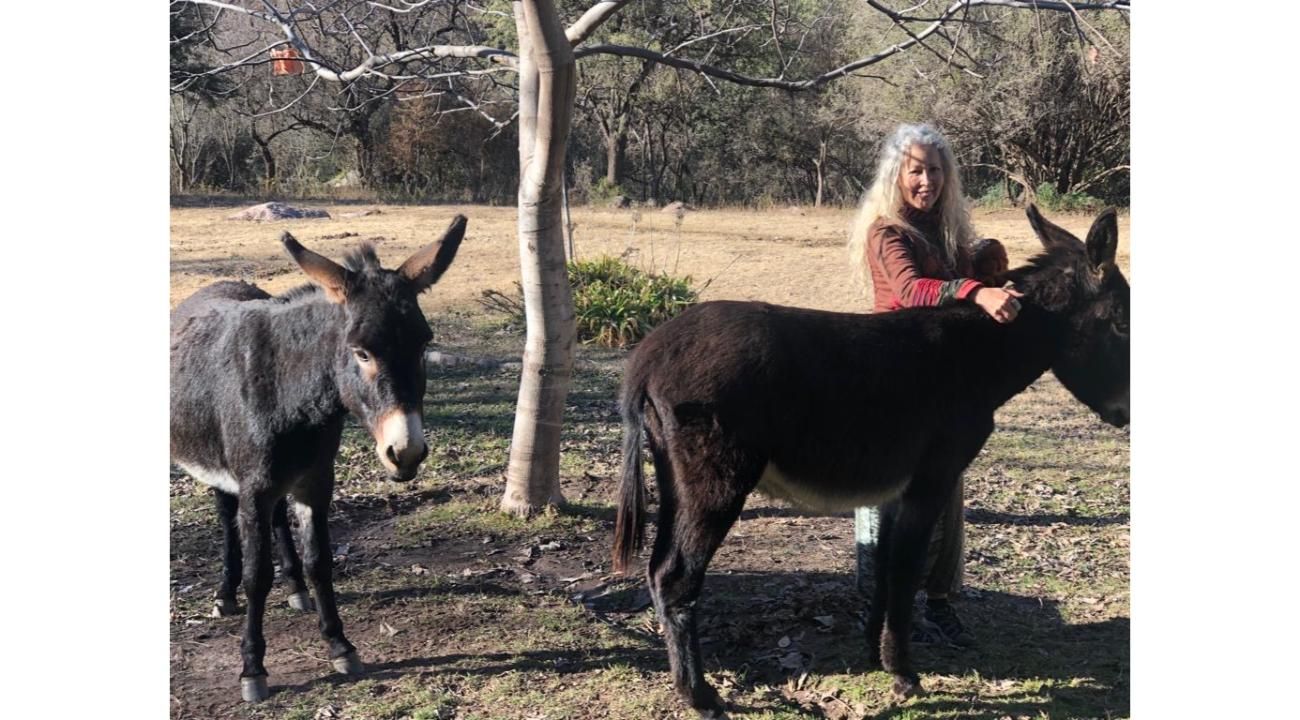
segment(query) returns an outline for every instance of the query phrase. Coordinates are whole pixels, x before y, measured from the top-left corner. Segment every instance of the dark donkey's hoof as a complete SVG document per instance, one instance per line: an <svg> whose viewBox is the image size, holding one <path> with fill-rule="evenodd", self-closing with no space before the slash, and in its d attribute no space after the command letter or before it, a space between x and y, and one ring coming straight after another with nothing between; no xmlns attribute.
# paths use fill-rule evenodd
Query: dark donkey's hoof
<svg viewBox="0 0 1300 720"><path fill-rule="evenodd" d="M357 675L362 674L365 670L363 663L360 660L358 655L355 651L351 651L332 660L333 666L337 672L349 675Z"/></svg>
<svg viewBox="0 0 1300 720"><path fill-rule="evenodd" d="M896 675L892 687L892 691L895 697L899 700L903 700L924 693L919 676L914 673Z"/></svg>
<svg viewBox="0 0 1300 720"><path fill-rule="evenodd" d="M703 720L726 720L725 705L721 697L714 688L706 684L693 698L688 698L691 705Z"/></svg>
<svg viewBox="0 0 1300 720"><path fill-rule="evenodd" d="M254 703L266 700L270 694L266 675L261 676L245 677L241 677L240 681L242 699L246 702Z"/></svg>
<svg viewBox="0 0 1300 720"><path fill-rule="evenodd" d="M716 707L703 708L697 707L695 708L700 717L704 720L728 720L725 709L720 700Z"/></svg>

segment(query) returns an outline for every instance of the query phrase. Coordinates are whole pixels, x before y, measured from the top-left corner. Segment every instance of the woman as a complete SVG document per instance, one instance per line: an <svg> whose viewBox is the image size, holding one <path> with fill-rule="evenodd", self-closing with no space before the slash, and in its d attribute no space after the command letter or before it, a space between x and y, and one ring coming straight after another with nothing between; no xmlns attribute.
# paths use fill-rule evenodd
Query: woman
<svg viewBox="0 0 1300 720"><path fill-rule="evenodd" d="M849 243L850 259L857 275L869 266L874 292L874 313L902 308L972 302L998 323L1012 322L1019 312L1018 291L993 286L996 277L1007 270L1006 250L995 240L974 241L954 155L944 137L929 125L902 125L883 143L875 179L860 208ZM932 536L923 581L927 599L924 620L918 627L937 631L947 642L962 646L974 645L974 637L964 628L949 599L960 592L964 548L963 485L960 481ZM863 509L858 514L860 543L866 528L875 529L874 509Z"/></svg>

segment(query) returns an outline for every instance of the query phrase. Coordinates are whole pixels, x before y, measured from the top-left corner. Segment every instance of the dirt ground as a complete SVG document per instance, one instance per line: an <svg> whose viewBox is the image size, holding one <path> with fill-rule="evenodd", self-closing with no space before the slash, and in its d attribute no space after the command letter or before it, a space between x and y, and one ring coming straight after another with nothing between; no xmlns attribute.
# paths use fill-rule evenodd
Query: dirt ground
<svg viewBox="0 0 1300 720"><path fill-rule="evenodd" d="M278 292L301 282L276 240L286 228L308 247L336 258L355 241L376 237L380 256L390 266L439 233L456 211L470 217L469 231L454 266L424 301L441 349L497 363L440 367L430 373L426 411L432 453L413 483L385 482L368 441L350 425L338 462L338 488L331 520L340 608L348 635L369 667L360 679L332 675L313 617L288 610L278 578L266 621L272 698L254 707L239 702L239 619L208 616L220 569L217 525L209 493L177 470L171 476L171 689L173 718L442 718L691 718L672 693L664 649L641 580L611 575L609 553L621 431L614 402L623 353L580 347L567 413L561 474L569 509L524 522L494 512L502 487L523 336L474 302L484 289L510 290L518 274L513 208L378 206L382 214L347 220L306 220L264 224L225 221L232 207L172 210L172 304L215 279L243 278ZM889 675L865 668L862 601L855 591L852 518L816 516L755 495L712 564L699 611L706 671L733 708L732 718L1109 718L1129 715L1129 434L1103 425L1048 375L998 412L998 430L966 475L968 539L962 616L981 642L972 650L923 644L915 653L928 694L900 704L889 698ZM578 256L630 253L637 262L709 282L704 299L743 298L839 310L862 309L861 291L851 284L843 247L850 211L689 212L679 226L667 213L581 209L573 213ZM975 213L977 231L1006 241L1014 264L1036 247L1020 210ZM1091 217L1050 216L1081 236ZM1120 217L1120 265L1128 266L1128 220Z"/></svg>

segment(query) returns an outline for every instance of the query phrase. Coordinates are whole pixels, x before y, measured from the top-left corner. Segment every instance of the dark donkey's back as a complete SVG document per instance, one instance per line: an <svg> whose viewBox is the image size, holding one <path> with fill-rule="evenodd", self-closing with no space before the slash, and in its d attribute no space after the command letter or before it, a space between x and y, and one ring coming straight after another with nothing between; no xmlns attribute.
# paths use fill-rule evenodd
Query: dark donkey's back
<svg viewBox="0 0 1300 720"><path fill-rule="evenodd" d="M435 283L454 259L468 221L458 215L441 240L418 251L395 270L383 269L371 246L361 246L340 265L301 246L288 232L282 238L287 251L314 283L274 298L251 284L224 282L202 289L179 305L171 316L171 455L174 462L214 489L227 538L226 577L221 591L233 594L240 571L248 600L242 648L241 692L247 701L263 700L268 693L262 618L272 578L270 534L276 527L291 583L301 583L282 499L291 497L303 538L303 564L315 595L321 630L336 670L352 673L362 669L353 645L344 636L332 588L332 556L327 520L334 479L333 468L346 413L351 411L375 439L377 457L394 480L410 480L427 454L422 425L425 379L423 354L432 333L418 305L416 296Z"/></svg>
<svg viewBox="0 0 1300 720"><path fill-rule="evenodd" d="M1085 244L1030 209L1030 222L1047 251L1007 275L1024 294L1024 309L1015 322L1001 326L971 304L870 315L834 313L745 302L715 302L698 305L652 332L627 359L622 395L625 428L624 467L615 535L614 568L624 570L641 543L645 519L640 457L643 431L653 459L660 500L658 530L648 567L648 584L662 623L675 685L686 701L708 718L721 714L723 704L703 676L693 612L708 563L754 489L815 509L836 510L884 503L875 565L877 573L867 626L869 655L895 675L895 691L906 696L920 687L909 654L911 603L932 527L961 475L992 432L994 411L1050 368L1074 395L1114 425L1128 423L1128 284L1114 263L1117 237L1114 211L1099 216Z"/></svg>

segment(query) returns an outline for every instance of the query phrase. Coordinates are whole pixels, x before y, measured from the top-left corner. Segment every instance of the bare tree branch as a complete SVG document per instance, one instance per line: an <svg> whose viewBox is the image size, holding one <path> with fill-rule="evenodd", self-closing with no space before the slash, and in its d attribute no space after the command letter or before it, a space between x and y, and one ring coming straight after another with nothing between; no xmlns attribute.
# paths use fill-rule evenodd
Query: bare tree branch
<svg viewBox="0 0 1300 720"><path fill-rule="evenodd" d="M867 0L870 6L889 17L908 34L909 39L811 78L800 80L786 80L784 76L773 78L751 77L703 61L676 57L671 54L702 37L682 43L667 53L632 46L599 44L576 49L575 58L601 54L639 58L747 86L770 87L794 91L810 90L879 62L918 44L942 59L943 55L925 44L925 39L938 32L960 12L964 15L973 7L985 6L1069 12L1077 17L1079 10L1129 10L1129 3L1123 0L1101 3L1076 3L1046 0L956 0L924 29L914 32L904 26L904 22L914 22L921 19L893 11L876 0ZM278 25L288 40L321 79L347 83L366 75L392 77L377 70L384 65L406 61L451 58L481 59L512 68L518 68L518 57L509 51L480 45L433 45L381 54L366 52L367 58L351 69L341 70L328 66L301 36L292 20L293 11L287 16L266 0L262 4L266 11L260 12L216 0L182 0L190 3L238 12ZM601 24L632 0L599 0L564 32L571 46L584 42ZM255 55L212 69L209 73L221 72L250 62ZM744 26L712 33L706 37L752 29ZM425 2L403 2L409 10L421 7ZM950 56L945 60L967 73L979 74L953 62ZM393 9L380 3L368 2L374 8ZM776 32L774 13L771 24Z"/></svg>
<svg viewBox="0 0 1300 720"><path fill-rule="evenodd" d="M704 35L688 39L678 44L663 54L668 55L674 55L680 50L691 45L713 38L728 34L750 32L762 27L758 25L745 25L737 27L728 28Z"/></svg>
<svg viewBox="0 0 1300 720"><path fill-rule="evenodd" d="M784 78L785 69L789 67L789 63L784 56L781 49L780 36L777 25L778 5L777 0L770 0L771 11L770 16L770 26L772 33L773 44L777 54L779 63L782 69L781 78Z"/></svg>
<svg viewBox="0 0 1300 720"><path fill-rule="evenodd" d="M1046 0L959 0L939 17L922 17L908 15L913 10L918 9L928 3L923 3L907 10L893 11L883 7L879 7L873 2L869 4L888 15L910 22L930 22L951 17L953 7L962 5L975 6L1005 7L1023 10L1044 10L1062 12L1073 12L1081 10L1112 10L1130 12L1130 3L1126 0L1116 0L1112 2L1092 3L1075 3Z"/></svg>
<svg viewBox="0 0 1300 720"><path fill-rule="evenodd" d="M1070 10L1076 23L1081 24L1086 28L1092 32L1111 53L1117 57L1122 57L1122 54L1117 51L1111 43L1094 27L1085 20L1079 12L1080 5L1063 2Z"/></svg>
<svg viewBox="0 0 1300 720"><path fill-rule="evenodd" d="M383 9L392 12L402 14L408 13L421 8L433 0L420 0L416 2L409 2L402 0L403 8L398 8L371 0L367 4L373 7Z"/></svg>
<svg viewBox="0 0 1300 720"><path fill-rule="evenodd" d="M908 28L903 20L879 3L872 0L868 0L868 4L890 17L894 21L895 26L899 28L923 48L947 64L978 78L983 78L984 76L958 63L953 62L952 57L956 50L957 46L956 42L952 40L953 50L946 58L940 53L928 45ZM969 3L962 8L963 14L969 11ZM943 36L941 30L939 34Z"/></svg>
<svg viewBox="0 0 1300 720"><path fill-rule="evenodd" d="M575 46L588 38L601 24L632 0L601 0L587 11L564 32L571 46Z"/></svg>
<svg viewBox="0 0 1300 720"><path fill-rule="evenodd" d="M722 79L736 84L760 87L770 87L794 91L815 89L836 78L848 75L861 68L875 64L915 44L938 28L936 26L908 41L893 46L873 55L839 67L807 80L791 81L778 78L755 78L689 59L674 57L642 48L616 45L594 45L575 50L575 58L596 54L636 57Z"/></svg>
<svg viewBox="0 0 1300 720"><path fill-rule="evenodd" d="M1081 192L1096 184L1105 178L1116 173L1130 171L1130 165L1124 164L1100 172L1070 187L1069 192Z"/></svg>
<svg viewBox="0 0 1300 720"><path fill-rule="evenodd" d="M377 55L367 51L368 57L354 68L342 71L332 68L316 56L310 44L304 40L292 21L272 5L264 0L263 5L267 12L260 12L213 0L184 0L193 4L210 6L227 9L245 14L279 26L289 42L302 56L301 61L314 67L314 72L323 80L338 82L350 82L368 74L373 74L375 68L391 63L420 59L457 58L477 58L513 67L517 66L517 59L514 54L497 48L469 45L434 45ZM213 71L219 72L249 63L246 60L229 63ZM351 21L344 16L345 21L350 25Z"/></svg>
<svg viewBox="0 0 1300 720"><path fill-rule="evenodd" d="M1039 9L1063 12L1073 12L1077 9L1095 9L1128 10L1128 2L1118 0L1109 3L1071 4L1067 2L1056 2L1028 0L957 0L927 27L918 33L908 32L911 39L806 80L791 81L780 78L761 78L744 75L699 61L674 57L644 48L605 44L588 46L575 51L575 57L602 54L640 58L748 86L777 88L792 91L801 91L815 89L837 78L848 75L859 69L872 65L918 44L937 32L960 11L979 6L998 6L1022 9ZM867 0L871 6L899 22L913 19L898 14L874 0Z"/></svg>
<svg viewBox="0 0 1300 720"><path fill-rule="evenodd" d="M280 107L267 111L251 115L250 117L254 119L283 112L284 112L296 104L314 88L315 88L320 79L319 77L313 77L307 88L294 98Z"/></svg>

